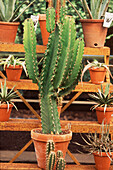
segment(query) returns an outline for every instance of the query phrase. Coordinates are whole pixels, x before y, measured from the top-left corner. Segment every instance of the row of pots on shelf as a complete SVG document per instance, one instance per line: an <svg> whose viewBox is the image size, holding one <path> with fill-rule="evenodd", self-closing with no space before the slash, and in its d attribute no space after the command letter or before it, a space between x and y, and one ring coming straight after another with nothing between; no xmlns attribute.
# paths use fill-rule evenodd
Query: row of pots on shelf
<svg viewBox="0 0 113 170"><path fill-rule="evenodd" d="M103 24L104 20L100 19L101 20L91 19L81 19L80 21L82 24L84 36L85 46L88 47L102 47L104 46L105 40L107 33L107 28L103 27ZM13 22L15 23L8 22L10 23L4 22L0 22L0 32L1 30L0 38L0 42L5 43L13 43L15 42L15 38L16 36L19 23ZM46 29L46 14L39 14L39 21L42 37L43 45L47 45L48 41L49 34Z"/></svg>

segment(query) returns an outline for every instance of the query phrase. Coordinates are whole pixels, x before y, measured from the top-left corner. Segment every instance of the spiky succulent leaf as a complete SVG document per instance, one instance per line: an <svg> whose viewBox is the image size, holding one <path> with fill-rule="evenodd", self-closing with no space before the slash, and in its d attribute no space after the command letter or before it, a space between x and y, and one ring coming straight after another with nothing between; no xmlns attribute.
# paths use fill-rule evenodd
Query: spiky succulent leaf
<svg viewBox="0 0 113 170"><path fill-rule="evenodd" d="M49 33L52 33L50 32L54 31L55 27L55 9L52 7L48 7L46 13L46 28Z"/></svg>
<svg viewBox="0 0 113 170"><path fill-rule="evenodd" d="M26 19L24 25L24 33L23 40L24 38L23 44L24 42L25 56L26 66L28 71L29 77L29 78L33 80L34 83L37 83L38 81L39 72L37 59L36 50L36 37L34 29L34 25L32 19Z"/></svg>

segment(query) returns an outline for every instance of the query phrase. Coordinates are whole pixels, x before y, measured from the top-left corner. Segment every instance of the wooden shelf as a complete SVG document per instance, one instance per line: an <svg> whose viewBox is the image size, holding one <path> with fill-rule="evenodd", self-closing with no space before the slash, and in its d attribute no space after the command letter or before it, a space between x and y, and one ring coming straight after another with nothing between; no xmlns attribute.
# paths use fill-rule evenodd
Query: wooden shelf
<svg viewBox="0 0 113 170"><path fill-rule="evenodd" d="M7 170L5 169L9 170L13 170L11 169L18 170L24 170L22 169L27 170L40 170L42 169L38 167L37 164L33 164L19 163L1 163L0 167L1 165L1 170ZM65 170L95 170L95 168L96 170L95 165L78 165L72 164L70 165L66 165L66 166ZM109 170L112 170L113 166L113 165L111 165Z"/></svg>
<svg viewBox="0 0 113 170"><path fill-rule="evenodd" d="M5 122L0 122L0 130L13 131L30 131L35 128L41 128L41 121L37 119L10 119L9 121ZM68 129L71 124L71 128L72 132L77 133L86 133L90 132L94 133L96 130L99 134L101 126L100 124L99 124L95 121L69 121L61 120L61 124L62 128L64 128ZM110 133L113 134L113 118L110 125Z"/></svg>
<svg viewBox="0 0 113 170"><path fill-rule="evenodd" d="M109 47L105 47L95 48L85 47L84 50L84 55L102 55L106 56L110 55L110 49ZM20 52L23 53L25 52L23 44L0 44L0 52L18 52L16 53ZM36 48L36 52L39 53L44 53L46 49L46 46L41 45L37 45Z"/></svg>

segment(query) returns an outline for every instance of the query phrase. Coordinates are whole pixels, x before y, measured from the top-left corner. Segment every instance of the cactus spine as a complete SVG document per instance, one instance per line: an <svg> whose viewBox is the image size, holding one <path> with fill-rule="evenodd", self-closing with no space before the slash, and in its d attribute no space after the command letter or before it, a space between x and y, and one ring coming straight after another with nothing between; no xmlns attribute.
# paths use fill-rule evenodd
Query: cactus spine
<svg viewBox="0 0 113 170"><path fill-rule="evenodd" d="M55 145L53 141L51 140L49 140L46 145L46 170L53 170L55 167L55 161L56 163L56 170L64 170L65 168L65 160L64 160L62 151L58 150L56 154L54 150L55 150Z"/></svg>
<svg viewBox="0 0 113 170"><path fill-rule="evenodd" d="M78 79L80 76L81 69L81 65L83 54L84 45L83 40L79 39L76 40L76 33L74 20L72 17L68 17L66 16L63 21L63 23L60 22L60 21L56 24L55 29L50 35L48 43L47 48L43 62L41 73L39 73L39 71L36 53L36 37L32 21L31 19L27 19L25 22L24 27L24 40L25 56L26 66L28 71L29 77L34 81L32 82L38 83L40 94L41 101L40 105L41 107L41 111L42 129L43 133L55 134L59 134L61 131L60 120L58 115L57 104L57 97L61 97L69 93L74 89L76 84L78 83Z"/></svg>

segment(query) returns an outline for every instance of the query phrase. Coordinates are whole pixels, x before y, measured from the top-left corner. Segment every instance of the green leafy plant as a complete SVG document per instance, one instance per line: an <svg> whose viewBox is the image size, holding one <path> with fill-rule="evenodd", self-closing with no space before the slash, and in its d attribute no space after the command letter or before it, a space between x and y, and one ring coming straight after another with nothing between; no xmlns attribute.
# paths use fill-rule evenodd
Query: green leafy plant
<svg viewBox="0 0 113 170"><path fill-rule="evenodd" d="M84 44L83 40L79 39L76 39L75 21L72 17L68 17L66 16L63 21L63 23L59 20L56 24L55 29L50 35L48 42L47 49L45 52L42 68L40 73L39 71L36 53L36 37L32 20L30 19L25 20L24 27L24 39L25 57L26 65L30 79L32 79L34 83L37 83L39 87L41 103L40 101L41 110L42 130L43 133L48 134L46 133L53 134L57 134L61 133L60 118L59 120L57 105L57 97L60 97L70 93L75 87L78 82L78 80L80 76L81 70L81 66L83 54Z"/></svg>
<svg viewBox="0 0 113 170"><path fill-rule="evenodd" d="M17 111L17 107L15 105L12 101L12 99L17 98L16 92L13 91L15 87L15 85L8 93L8 88L6 86L6 80L5 78L4 85L1 83L1 87L0 98L0 105L3 104L7 104L8 106L8 110L9 108L9 104L12 104L15 108Z"/></svg>
<svg viewBox="0 0 113 170"><path fill-rule="evenodd" d="M22 1L22 3L17 6L15 10L15 5L17 0L0 0L0 21L9 22L13 22L15 21L23 14L25 10L31 6L35 1L36 0L34 0L30 3L28 4L26 0ZM23 9L22 10L18 15L17 17L17 14L22 6L23 4L27 4L27 6Z"/></svg>
<svg viewBox="0 0 113 170"><path fill-rule="evenodd" d="M86 144L87 145L83 145L79 143L75 142L75 144L78 144L76 145L83 146L81 147L85 150L83 151L86 151L91 154L93 153L97 153L98 155L102 156L102 152L105 152L107 156L108 156L111 161L112 161L113 144L113 140L110 139L109 129L109 125L104 125L104 122L102 122L102 125L100 130L100 134L99 135L96 131L93 135L93 133L89 133L86 135L87 139L85 139L82 135L81 133L81 136L83 140Z"/></svg>
<svg viewBox="0 0 113 170"><path fill-rule="evenodd" d="M104 114L105 112L107 107L113 107L113 92L111 93L109 92L110 84L106 84L105 91L105 93L102 85L101 86L101 91L99 88L97 93L96 91L96 94L89 94L89 95L92 99L94 101L98 104L94 106L93 105L92 110L93 110L98 107L104 107Z"/></svg>
<svg viewBox="0 0 113 170"><path fill-rule="evenodd" d="M86 0L81 0L82 5L87 19L102 19L104 16L106 11L107 11L109 4L110 0L90 0L90 9ZM79 17L80 18L82 19L81 14L79 12L73 5L69 0L67 0L73 8Z"/></svg>
<svg viewBox="0 0 113 170"><path fill-rule="evenodd" d="M87 63L88 63L84 68L82 72L81 79L81 83L85 72L90 68L95 67L93 68L98 68L102 67L106 68L112 78L113 78L111 73L109 69L109 67L112 67L113 65L106 65L105 63L101 63L99 62L95 59L93 62L89 62L87 59Z"/></svg>
<svg viewBox="0 0 113 170"><path fill-rule="evenodd" d="M46 170L53 170L54 166L55 168L55 162L56 164L56 170L64 170L65 168L65 160L64 160L62 151L58 150L56 154L54 150L55 150L55 145L53 141L51 140L49 140L46 145Z"/></svg>
<svg viewBox="0 0 113 170"><path fill-rule="evenodd" d="M18 65L22 66L26 74L26 76L28 76L25 64L25 59L23 58L17 58L16 56L16 59L13 55L9 55L9 57L7 58L1 58L0 61L0 65L4 65L4 71L6 66L7 66L7 68L11 65L15 67L17 65Z"/></svg>

